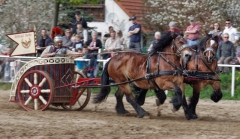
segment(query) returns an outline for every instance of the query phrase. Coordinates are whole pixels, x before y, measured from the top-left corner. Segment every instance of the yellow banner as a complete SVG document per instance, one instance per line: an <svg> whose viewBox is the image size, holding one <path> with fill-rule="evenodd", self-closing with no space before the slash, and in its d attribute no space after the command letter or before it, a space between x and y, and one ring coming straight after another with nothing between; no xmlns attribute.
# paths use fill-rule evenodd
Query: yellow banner
<svg viewBox="0 0 240 139"><path fill-rule="evenodd" d="M31 31L31 32L18 33L14 34L11 34L5 35L12 40L16 43L17 43L17 45L12 52L10 56L16 56L23 55L32 54L36 53L36 41L35 32Z"/></svg>

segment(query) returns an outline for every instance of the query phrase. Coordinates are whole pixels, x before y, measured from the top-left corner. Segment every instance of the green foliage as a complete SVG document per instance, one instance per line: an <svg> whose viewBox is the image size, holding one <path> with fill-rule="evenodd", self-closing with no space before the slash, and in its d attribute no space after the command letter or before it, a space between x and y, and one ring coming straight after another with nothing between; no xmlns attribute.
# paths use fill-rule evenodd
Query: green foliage
<svg viewBox="0 0 240 139"><path fill-rule="evenodd" d="M0 81L0 90L10 90L11 89L11 85L13 84L9 83L1 83Z"/></svg>

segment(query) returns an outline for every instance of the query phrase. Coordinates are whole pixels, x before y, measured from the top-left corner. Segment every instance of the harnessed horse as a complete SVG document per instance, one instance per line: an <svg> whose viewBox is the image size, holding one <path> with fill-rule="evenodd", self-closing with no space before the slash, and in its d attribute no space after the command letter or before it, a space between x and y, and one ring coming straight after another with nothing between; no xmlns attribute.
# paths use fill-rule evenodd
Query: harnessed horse
<svg viewBox="0 0 240 139"><path fill-rule="evenodd" d="M116 110L118 114L122 114L129 113L125 109L122 100L124 93L126 96L126 100L130 103L137 113L139 118L149 114L136 102L136 101L131 91L130 85L129 83L131 82L138 87L145 89L149 89L151 88L159 90L169 90L174 91L176 95L172 100L173 108L177 110L182 106L184 110L186 118L188 115L188 108L184 93L184 88L182 68L181 64L186 63L185 56L191 53L189 48L187 47L186 42L181 36L171 36L171 34L165 34L167 35L162 35L162 39L155 45L163 51L156 53L152 54L151 59L148 64L148 55L143 55L143 54L127 52L123 53L120 53L114 57L106 64L102 74L101 81L102 89L101 87L100 93L94 96L93 101L95 103L99 103L106 99L110 91L110 86L105 86L109 84L109 77L111 77L115 82L119 84L119 89L115 94L117 102L116 106ZM165 93L160 91L161 100L162 104L165 101L166 97ZM148 65L152 68L146 69L147 65Z"/></svg>
<svg viewBox="0 0 240 139"><path fill-rule="evenodd" d="M193 95L190 99L189 109L190 111L190 118L193 119L197 119L196 108L199 98L200 93L202 89L203 88L208 85L211 85L214 91L211 96L211 98L214 102L218 102L222 97L222 94L220 86L220 82L217 71L218 71L217 60L215 56L218 46L218 37L216 36L207 36L200 42L203 42L203 49L205 45L207 47L203 50L196 50L193 54L190 61L187 64L187 71L185 71L190 76L188 76L184 78L184 82L191 85L193 89Z"/></svg>

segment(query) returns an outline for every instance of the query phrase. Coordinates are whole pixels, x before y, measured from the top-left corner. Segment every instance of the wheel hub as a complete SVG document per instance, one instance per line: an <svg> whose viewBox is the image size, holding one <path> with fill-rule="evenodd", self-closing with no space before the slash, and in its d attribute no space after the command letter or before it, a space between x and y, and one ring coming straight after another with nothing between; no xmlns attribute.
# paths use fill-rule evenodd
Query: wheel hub
<svg viewBox="0 0 240 139"><path fill-rule="evenodd" d="M30 95L34 98L38 98L41 92L40 91L41 89L37 86L32 86L30 89Z"/></svg>

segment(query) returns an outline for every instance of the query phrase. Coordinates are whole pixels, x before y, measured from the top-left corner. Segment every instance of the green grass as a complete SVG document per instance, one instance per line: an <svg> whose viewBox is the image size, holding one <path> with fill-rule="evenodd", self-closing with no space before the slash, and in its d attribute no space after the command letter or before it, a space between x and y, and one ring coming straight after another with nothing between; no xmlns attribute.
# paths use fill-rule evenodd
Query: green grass
<svg viewBox="0 0 240 139"><path fill-rule="evenodd" d="M13 84L9 83L1 83L0 81L0 90L10 90L11 89L11 85Z"/></svg>
<svg viewBox="0 0 240 139"><path fill-rule="evenodd" d="M230 100L240 100L240 72L238 71L236 71L235 80L235 88L234 97L231 97L231 79L232 75L231 72L228 74L220 74L221 84L221 89L223 94L223 98L221 99ZM212 87L209 85L207 86L201 90L200 97L201 98L205 98L209 99L213 91ZM186 97L191 97L192 95L192 87L189 85L185 84L185 91ZM146 96L148 97L151 96L155 96L154 90L149 90ZM116 86L112 87L111 88L111 92L109 93L114 94L116 92L117 88ZM174 92L169 91L168 93L168 97L170 97L172 96ZM93 89L92 88L92 92L97 93L95 92L99 92L99 89L95 89L97 88Z"/></svg>

